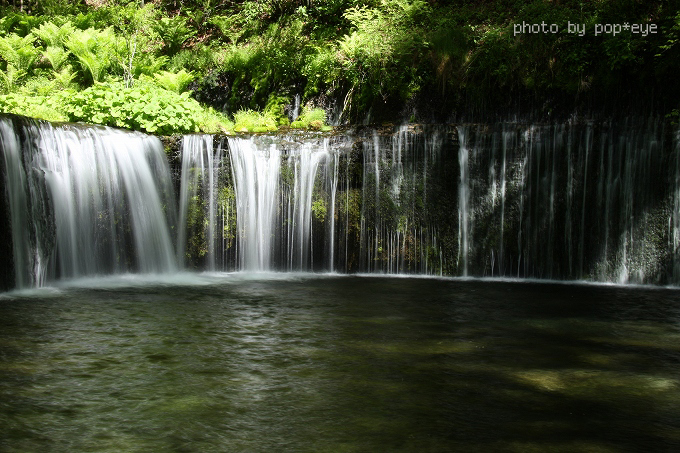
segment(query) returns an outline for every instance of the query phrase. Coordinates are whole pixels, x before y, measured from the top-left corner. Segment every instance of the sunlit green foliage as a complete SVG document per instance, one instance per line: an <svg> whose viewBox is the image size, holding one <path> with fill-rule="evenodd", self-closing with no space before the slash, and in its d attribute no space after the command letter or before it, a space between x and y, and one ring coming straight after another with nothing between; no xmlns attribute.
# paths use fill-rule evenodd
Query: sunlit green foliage
<svg viewBox="0 0 680 453"><path fill-rule="evenodd" d="M149 84L137 84L132 87L127 87L120 82L98 84L79 92L55 90L56 82L49 85L47 80L42 80L32 88L28 85L18 92L0 96L0 111L13 113L56 121L80 121L143 131L160 134L206 132L228 132L233 128L232 123L224 116L211 109L206 109L189 97L188 93L180 94Z"/></svg>
<svg viewBox="0 0 680 453"><path fill-rule="evenodd" d="M382 2L382 8L378 9L364 7L360 8L349 8L344 15L352 23L352 32L339 41L340 57L346 76L359 91L357 95L363 104L375 97L380 97L385 102L390 95L397 95L404 99L412 95L418 87L417 66L404 64L409 57L422 53L426 47L424 28L430 16L430 10L427 2L416 0L409 2L395 0Z"/></svg>
<svg viewBox="0 0 680 453"><path fill-rule="evenodd" d="M62 98L54 96L37 96L31 93L19 92L14 92L4 95L0 95L0 111L53 121L64 121L68 120L68 116L61 110L62 106Z"/></svg>
<svg viewBox="0 0 680 453"><path fill-rule="evenodd" d="M310 108L304 107L302 113L296 120L291 123L291 128L308 128L318 130L330 130L326 124L326 112L320 108Z"/></svg>
<svg viewBox="0 0 680 453"><path fill-rule="evenodd" d="M161 134L199 132L199 119L202 114L202 107L186 93L181 95L152 85L138 84L132 87L126 87L120 83L98 84L70 97L65 109L71 121L89 121L99 124L121 127Z"/></svg>
<svg viewBox="0 0 680 453"><path fill-rule="evenodd" d="M33 29L38 28L47 18L43 16L36 16L10 10L0 16L0 35L5 35L11 33L15 33L22 37L29 35Z"/></svg>
<svg viewBox="0 0 680 453"><path fill-rule="evenodd" d="M181 93L185 91L187 86L195 77L193 73L187 72L183 69L175 73L167 71L161 71L153 75L154 77L155 83L166 90Z"/></svg>
<svg viewBox="0 0 680 453"><path fill-rule="evenodd" d="M327 204L326 199L320 198L313 201L311 207L312 213L315 219L319 221L324 222L327 214Z"/></svg>
<svg viewBox="0 0 680 453"><path fill-rule="evenodd" d="M256 132L256 133L273 131L277 130L277 122L273 113L268 111L262 112L262 113L251 110L240 110L234 114L234 131L241 133Z"/></svg>
<svg viewBox="0 0 680 453"><path fill-rule="evenodd" d="M0 57L7 65L11 65L20 71L27 72L31 70L36 60L39 56L39 51L34 47L35 36L29 34L23 38L15 33L10 33L3 37L0 37Z"/></svg>
<svg viewBox="0 0 680 453"><path fill-rule="evenodd" d="M71 22L68 21L60 25L53 22L47 22L40 25L40 27L33 29L32 33L40 39L48 48L53 47L62 47L66 45L66 43L75 30Z"/></svg>
<svg viewBox="0 0 680 453"><path fill-rule="evenodd" d="M305 0L89 0L85 3L62 0L16 0L13 7L0 7L0 93L14 93L39 80L50 87L81 91L99 83L122 82L128 88L151 83L177 93L190 89L192 98L227 115L258 110L263 117L273 117L276 126L286 126L296 97L301 97L301 105L333 106L343 122L389 119L405 114L417 120L418 105L435 110L445 117L454 111L494 111L525 106L547 112L562 105L567 112L584 105L610 106L642 100L669 112L680 103L680 85L673 83L680 65L680 15L671 2L656 0L647 2L603 0L598 2L533 0L525 2L507 0L442 2L418 0L333 0L312 2ZM594 25L621 23L655 24L658 32L645 36L628 32L593 36ZM560 33L515 33L515 24L556 24ZM587 31L583 36L566 32L568 23L578 23ZM293 119L292 127L317 127L301 117ZM272 127L249 120L250 130Z"/></svg>
<svg viewBox="0 0 680 453"><path fill-rule="evenodd" d="M113 63L117 51L116 47L117 43L112 27L101 31L93 28L89 28L85 30L75 30L68 38L65 43L66 47L76 56L82 68L83 72L84 80L96 83L102 81L107 71Z"/></svg>
<svg viewBox="0 0 680 453"><path fill-rule="evenodd" d="M186 24L186 18L181 16L176 16L171 18L167 17L163 17L155 24L154 28L164 44L164 49L165 53L171 56L177 53L181 48L184 43L196 34L196 31L189 28Z"/></svg>

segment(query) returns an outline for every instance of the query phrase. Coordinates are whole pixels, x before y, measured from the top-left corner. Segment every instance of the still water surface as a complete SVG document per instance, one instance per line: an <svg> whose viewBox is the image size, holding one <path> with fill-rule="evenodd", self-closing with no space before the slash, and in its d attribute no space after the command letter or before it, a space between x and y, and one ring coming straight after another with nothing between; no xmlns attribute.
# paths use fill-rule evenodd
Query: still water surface
<svg viewBox="0 0 680 453"><path fill-rule="evenodd" d="M680 451L680 289L502 281L347 276L206 274L152 280L133 277L75 282L69 286L0 295L0 452L113 452L375 452L580 451L607 452Z"/></svg>

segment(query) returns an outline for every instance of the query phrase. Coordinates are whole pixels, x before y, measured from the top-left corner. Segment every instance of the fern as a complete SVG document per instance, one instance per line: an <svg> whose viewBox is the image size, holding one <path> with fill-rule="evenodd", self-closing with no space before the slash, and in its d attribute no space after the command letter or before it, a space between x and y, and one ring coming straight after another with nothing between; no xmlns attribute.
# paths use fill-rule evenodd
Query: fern
<svg viewBox="0 0 680 453"><path fill-rule="evenodd" d="M43 54L43 55L50 63L52 67L55 71L59 70L67 59L71 52L67 50L60 46L49 45Z"/></svg>
<svg viewBox="0 0 680 453"><path fill-rule="evenodd" d="M52 22L43 23L38 29L33 29L32 33L40 39L48 47L52 46L57 47L63 47L75 30L71 22L67 22L60 26L57 25Z"/></svg>
<svg viewBox="0 0 680 453"><path fill-rule="evenodd" d="M196 76L191 71L187 72L183 69L176 73L164 71L154 74L155 83L159 86L173 92L180 93L184 91L188 85Z"/></svg>
<svg viewBox="0 0 680 453"><path fill-rule="evenodd" d="M59 88L64 89L71 87L71 86L76 75L71 65L66 65L58 71L53 71L53 76L56 83Z"/></svg>
<svg viewBox="0 0 680 453"><path fill-rule="evenodd" d="M0 71L0 85L3 93L7 93L13 90L17 86L17 82L25 75L25 71L18 69L11 64L7 64L7 71Z"/></svg>
<svg viewBox="0 0 680 453"><path fill-rule="evenodd" d="M102 81L106 71L111 65L113 57L115 53L115 36L111 27L101 31L91 28L84 30L76 30L67 40L65 44L68 49L77 57L83 69L90 77L93 82L97 83Z"/></svg>
<svg viewBox="0 0 680 453"><path fill-rule="evenodd" d="M28 72L33 66L39 55L39 50L34 47L35 36L29 35L22 38L14 32L4 37L0 37L0 58L6 61L8 65L12 65L18 70Z"/></svg>
<svg viewBox="0 0 680 453"><path fill-rule="evenodd" d="M177 53L185 42L196 34L195 30L191 29L186 26L186 17L177 16L176 17L170 18L164 17L156 24L155 29L165 44L165 50L171 56Z"/></svg>

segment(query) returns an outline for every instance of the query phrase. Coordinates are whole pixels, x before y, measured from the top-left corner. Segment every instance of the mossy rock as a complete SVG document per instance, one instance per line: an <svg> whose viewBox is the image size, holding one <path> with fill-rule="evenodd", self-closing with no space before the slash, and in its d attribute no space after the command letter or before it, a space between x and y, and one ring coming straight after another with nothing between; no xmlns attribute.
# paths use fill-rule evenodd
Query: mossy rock
<svg viewBox="0 0 680 453"><path fill-rule="evenodd" d="M318 120L312 120L314 121L310 121L309 126L310 129L319 130L321 129L323 125L322 121Z"/></svg>
<svg viewBox="0 0 680 453"><path fill-rule="evenodd" d="M290 125L291 128L300 129L300 128L304 128L307 126L301 121L293 121Z"/></svg>
<svg viewBox="0 0 680 453"><path fill-rule="evenodd" d="M252 132L257 133L262 133L269 132L270 130L268 127L264 126L255 126L254 128L253 126Z"/></svg>

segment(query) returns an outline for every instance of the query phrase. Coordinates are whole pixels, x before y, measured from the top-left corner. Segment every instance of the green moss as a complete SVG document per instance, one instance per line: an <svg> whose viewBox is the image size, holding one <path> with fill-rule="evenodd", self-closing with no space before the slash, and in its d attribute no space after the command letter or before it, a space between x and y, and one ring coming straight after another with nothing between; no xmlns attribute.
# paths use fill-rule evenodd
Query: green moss
<svg viewBox="0 0 680 453"><path fill-rule="evenodd" d="M290 125L291 128L300 129L325 130L324 131L332 130L332 127L325 124L326 118L326 114L324 110L320 108L303 108L302 114L294 121Z"/></svg>
<svg viewBox="0 0 680 453"><path fill-rule="evenodd" d="M326 216L327 212L327 202L323 199L318 199L313 202L311 207L314 218L322 222L325 221Z"/></svg>
<svg viewBox="0 0 680 453"><path fill-rule="evenodd" d="M220 209L220 215L224 216L223 229L222 233L224 238L228 240L234 240L236 237L237 228L236 219L236 209L235 192L232 186L227 186L220 189L218 193L218 205Z"/></svg>

